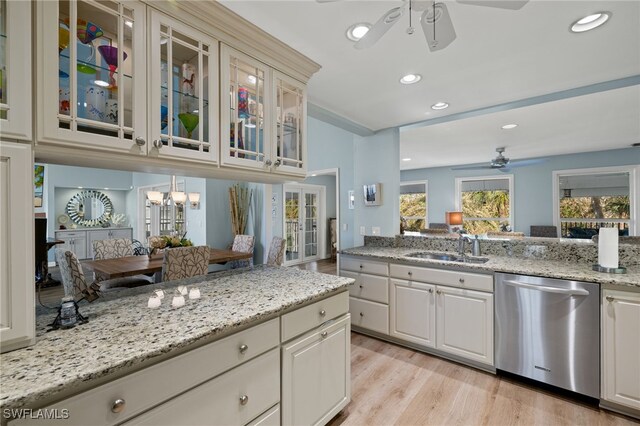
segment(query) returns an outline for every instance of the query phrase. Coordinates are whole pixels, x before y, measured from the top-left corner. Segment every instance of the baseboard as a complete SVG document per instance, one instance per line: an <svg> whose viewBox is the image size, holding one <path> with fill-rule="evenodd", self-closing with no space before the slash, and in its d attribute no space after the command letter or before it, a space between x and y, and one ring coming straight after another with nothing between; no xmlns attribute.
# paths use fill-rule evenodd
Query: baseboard
<svg viewBox="0 0 640 426"><path fill-rule="evenodd" d="M600 399L600 405L599 403L600 408L601 408L631 417L635 419L640 419L640 410L636 410L630 407L627 407L620 404L615 403Z"/></svg>

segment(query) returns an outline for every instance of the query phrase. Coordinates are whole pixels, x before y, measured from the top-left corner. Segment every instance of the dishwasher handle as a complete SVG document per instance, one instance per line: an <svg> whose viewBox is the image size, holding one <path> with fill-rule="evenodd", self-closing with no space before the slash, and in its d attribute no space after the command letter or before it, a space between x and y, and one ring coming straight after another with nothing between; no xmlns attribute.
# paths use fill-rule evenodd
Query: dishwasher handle
<svg viewBox="0 0 640 426"><path fill-rule="evenodd" d="M565 289L556 287L552 287L540 285L530 284L518 281L512 280L503 280L502 283L512 286L536 290L546 292L552 293L563 294L571 296L588 296L590 291L583 289Z"/></svg>

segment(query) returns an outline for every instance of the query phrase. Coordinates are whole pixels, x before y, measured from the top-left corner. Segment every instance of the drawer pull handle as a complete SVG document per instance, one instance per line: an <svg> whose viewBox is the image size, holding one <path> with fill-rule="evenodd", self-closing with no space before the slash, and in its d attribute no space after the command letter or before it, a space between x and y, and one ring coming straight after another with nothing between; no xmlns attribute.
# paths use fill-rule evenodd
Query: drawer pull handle
<svg viewBox="0 0 640 426"><path fill-rule="evenodd" d="M411 278L412 275L412 272L410 271L409 270L408 274Z"/></svg>
<svg viewBox="0 0 640 426"><path fill-rule="evenodd" d="M326 316L326 312L324 309L320 311L319 314L322 317Z"/></svg>
<svg viewBox="0 0 640 426"><path fill-rule="evenodd" d="M442 292L441 290L437 290L436 292L439 296L440 294L441 296Z"/></svg>
<svg viewBox="0 0 640 426"><path fill-rule="evenodd" d="M433 289L429 288L431 289L428 289L428 291L429 293L433 293Z"/></svg>
<svg viewBox="0 0 640 426"><path fill-rule="evenodd" d="M460 278L459 281L460 283L464 283L465 282L464 278Z"/></svg>
<svg viewBox="0 0 640 426"><path fill-rule="evenodd" d="M126 405L126 401L123 399L116 399L113 403L111 409L112 413L120 413L124 411Z"/></svg>
<svg viewBox="0 0 640 426"><path fill-rule="evenodd" d="M321 333L321 337L324 338L326 338L328 336L328 332L326 331L325 331Z"/></svg>
<svg viewBox="0 0 640 426"><path fill-rule="evenodd" d="M361 285L359 285L359 288L361 289L364 287Z"/></svg>
<svg viewBox="0 0 640 426"><path fill-rule="evenodd" d="M609 302L613 302L615 300L613 296L606 296L606 300Z"/></svg>
<svg viewBox="0 0 640 426"><path fill-rule="evenodd" d="M246 405L248 403L248 399L249 399L247 395L242 395L239 400L241 405Z"/></svg>
<svg viewBox="0 0 640 426"><path fill-rule="evenodd" d="M243 354L248 350L248 346L246 344L242 344L239 348L239 352L242 354Z"/></svg>
<svg viewBox="0 0 640 426"><path fill-rule="evenodd" d="M362 263L361 265L360 263L359 268L362 269L363 267Z"/></svg>
<svg viewBox="0 0 640 426"><path fill-rule="evenodd" d="M362 317L364 316L364 315L361 311L359 315Z"/></svg>

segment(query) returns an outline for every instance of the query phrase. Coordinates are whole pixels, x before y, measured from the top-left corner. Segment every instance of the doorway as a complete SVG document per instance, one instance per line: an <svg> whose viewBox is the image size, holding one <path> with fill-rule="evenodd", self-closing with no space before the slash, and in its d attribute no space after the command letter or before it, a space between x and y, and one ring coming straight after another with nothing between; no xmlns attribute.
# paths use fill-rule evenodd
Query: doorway
<svg viewBox="0 0 640 426"><path fill-rule="evenodd" d="M326 212L325 188L317 185L301 185L285 184L283 188L283 222L284 237L286 241L285 260L284 264L288 266L304 262L320 259L325 250L326 241L324 227Z"/></svg>
<svg viewBox="0 0 640 426"><path fill-rule="evenodd" d="M169 184L138 187L138 239L143 242L147 243L149 236L165 235L169 235L173 232L177 232L180 236L186 232L186 208L184 204L174 204L171 199ZM147 191L160 191L163 195L163 200L161 205L153 205L149 200L147 196ZM179 180L177 183L177 191L184 191L185 183Z"/></svg>

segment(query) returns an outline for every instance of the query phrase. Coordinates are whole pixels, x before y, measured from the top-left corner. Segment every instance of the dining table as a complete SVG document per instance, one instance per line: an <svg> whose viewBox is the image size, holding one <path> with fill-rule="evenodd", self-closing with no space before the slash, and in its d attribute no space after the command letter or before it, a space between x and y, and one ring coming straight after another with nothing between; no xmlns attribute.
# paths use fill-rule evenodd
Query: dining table
<svg viewBox="0 0 640 426"><path fill-rule="evenodd" d="M162 271L163 257L163 253L158 253L150 256L146 255L120 257L116 258L86 261L81 264L95 273L99 280L106 280L145 274L156 273ZM245 260L253 257L253 253L241 252L222 249L210 248L210 253L209 264L222 264L230 261L239 260Z"/></svg>

